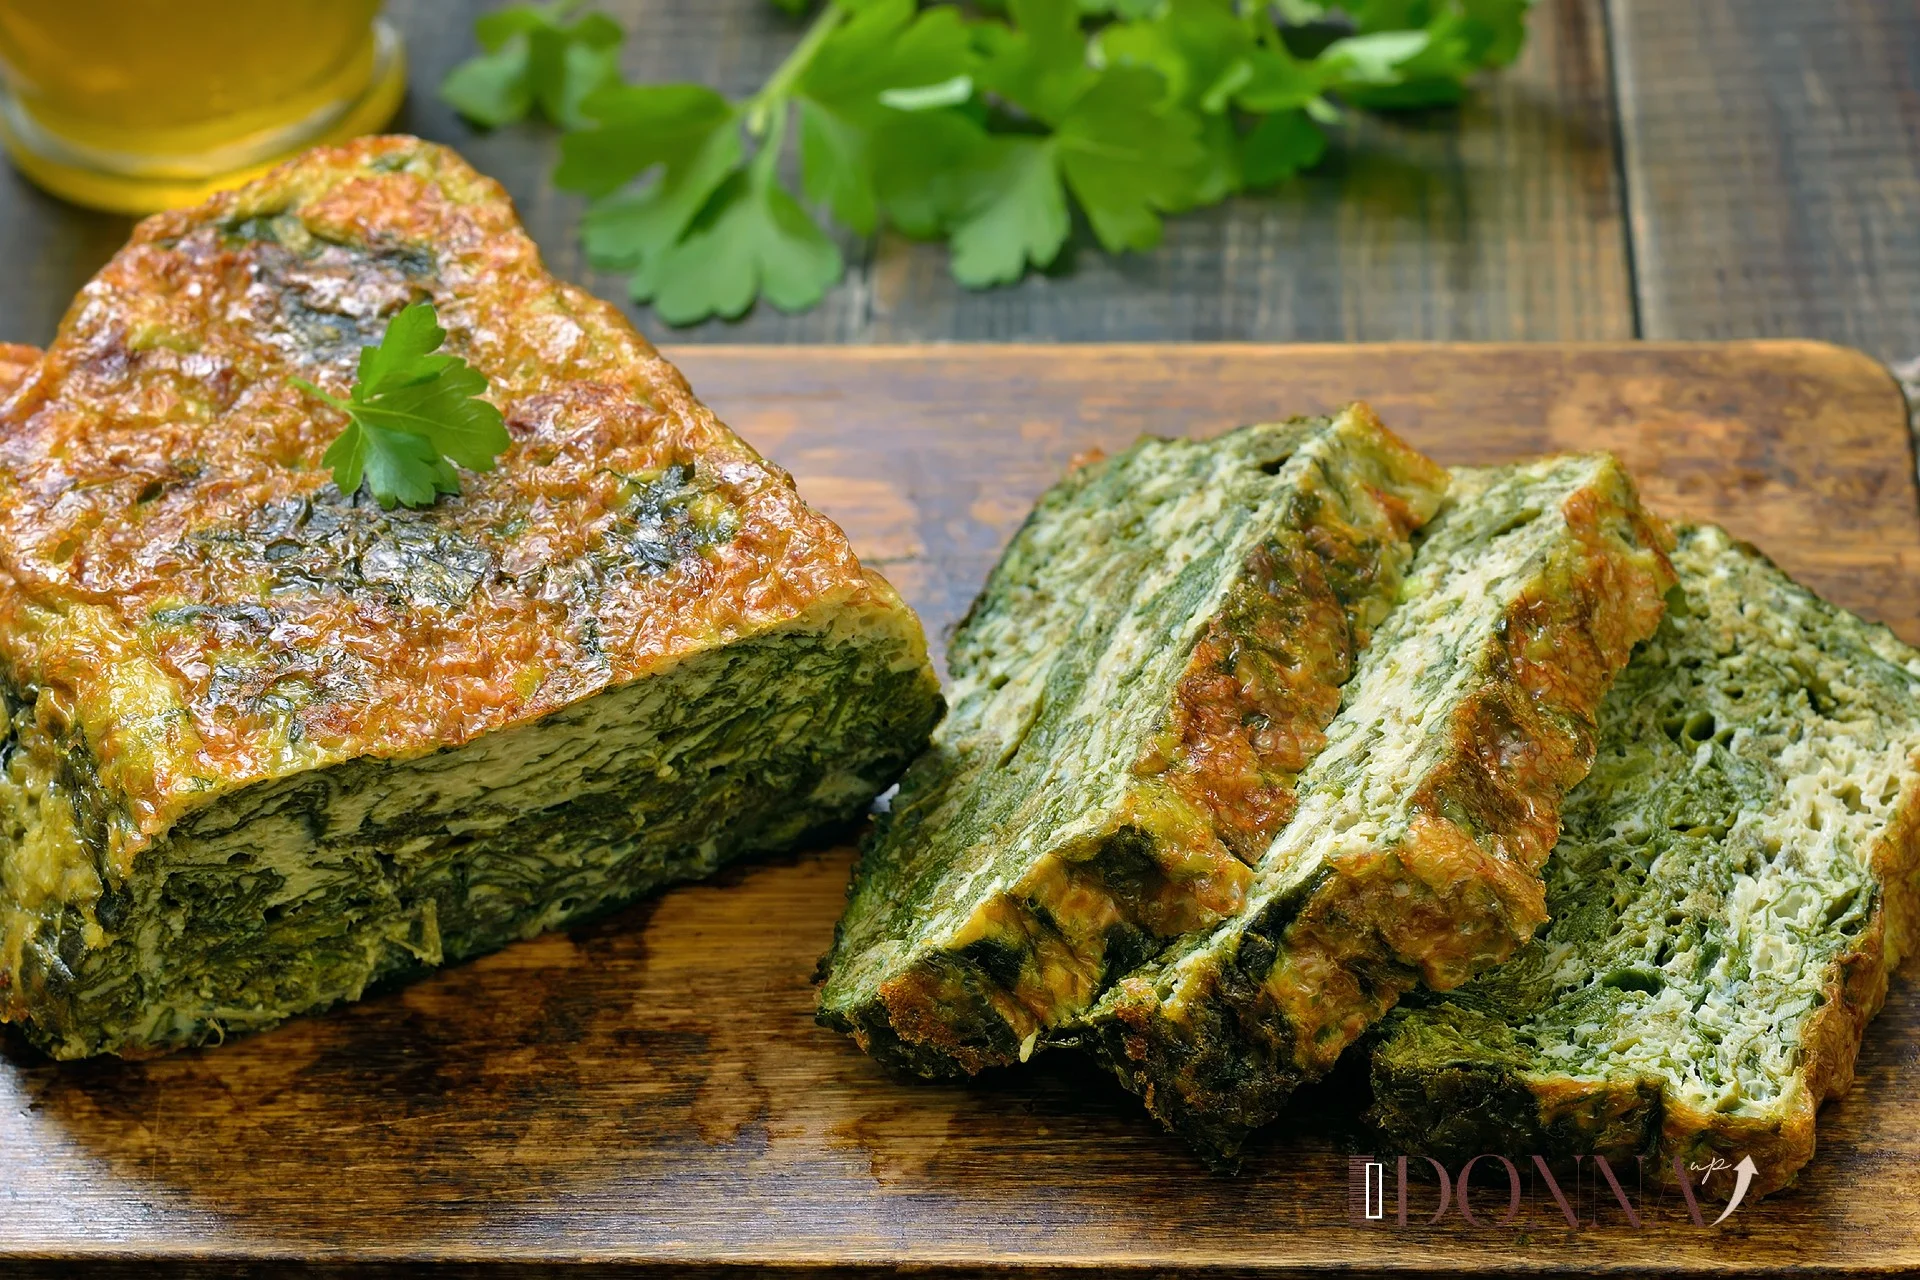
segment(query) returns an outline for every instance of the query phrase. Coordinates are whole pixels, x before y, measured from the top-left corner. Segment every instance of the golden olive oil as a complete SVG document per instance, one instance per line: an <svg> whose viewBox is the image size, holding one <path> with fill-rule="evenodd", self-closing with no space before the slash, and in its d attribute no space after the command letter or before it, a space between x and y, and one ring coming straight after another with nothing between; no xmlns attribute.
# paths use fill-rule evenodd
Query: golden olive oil
<svg viewBox="0 0 1920 1280"><path fill-rule="evenodd" d="M303 147L379 128L396 108L405 81L397 36L377 19L379 0L0 0L0 61L4 61L9 95L0 122L15 163L40 185L79 202L133 213L193 202L211 190L243 180Z"/></svg>

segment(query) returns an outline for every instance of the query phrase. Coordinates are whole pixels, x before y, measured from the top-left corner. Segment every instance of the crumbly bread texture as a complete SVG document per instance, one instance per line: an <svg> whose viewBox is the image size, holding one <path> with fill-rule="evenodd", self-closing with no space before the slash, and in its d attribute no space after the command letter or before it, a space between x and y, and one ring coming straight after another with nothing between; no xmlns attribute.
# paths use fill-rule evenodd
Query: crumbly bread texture
<svg viewBox="0 0 1920 1280"><path fill-rule="evenodd" d="M318 150L198 208L153 217L79 295L47 352L0 350L0 1015L56 1055L140 1053L216 1040L574 919L861 813L924 743L941 704L918 621L885 582L862 567L839 529L801 503L789 476L727 431L615 309L551 278L501 190L444 148L397 136ZM321 456L344 422L289 382L296 375L344 396L360 349L379 340L391 315L419 298L433 301L452 350L485 374L512 440L497 466L426 509L388 511L335 487Z"/></svg>
<svg viewBox="0 0 1920 1280"><path fill-rule="evenodd" d="M1595 769L1567 803L1564 835L1546 870L1552 924L1507 964L1445 996L1422 996L1383 1022L1371 1047L1372 1120L1392 1149L1453 1158L1493 1151L1645 1157L1666 1177L1676 1156L1685 1165L1755 1160L1755 1194L1782 1187L1813 1154L1817 1106L1848 1088L1864 1027L1883 1002L1889 972L1913 949L1920 873L1920 654L1884 630L1816 599L1754 550L1712 526L1682 529L1674 558L1686 595L1604 703Z"/></svg>
<svg viewBox="0 0 1920 1280"><path fill-rule="evenodd" d="M937 1077L1024 1058L1039 1037L1083 1012L1109 983L1175 936L1234 915L1244 903L1255 861L1294 810L1296 777L1326 742L1322 732L1371 630L1385 614L1412 553L1409 536L1438 506L1448 478L1356 405L1332 419L1250 427L1207 441L1152 440L1077 470L1038 502L955 637L949 656L953 709L864 851L825 971L819 1018L897 1069Z"/></svg>
<svg viewBox="0 0 1920 1280"><path fill-rule="evenodd" d="M1546 918L1539 872L1558 834L1559 802L1590 766L1598 703L1636 644L1654 631L1673 580L1664 527L1640 508L1632 482L1609 455L1581 455L1456 474L1448 504L1427 529L1397 602L1348 685L1325 748L1300 777L1298 810L1259 862L1242 910L1215 928L1190 934L1117 984L1075 1031L1163 1121L1213 1163L1231 1167L1248 1132L1270 1120L1295 1086L1326 1073L1344 1048L1417 982L1445 990L1509 956Z"/></svg>

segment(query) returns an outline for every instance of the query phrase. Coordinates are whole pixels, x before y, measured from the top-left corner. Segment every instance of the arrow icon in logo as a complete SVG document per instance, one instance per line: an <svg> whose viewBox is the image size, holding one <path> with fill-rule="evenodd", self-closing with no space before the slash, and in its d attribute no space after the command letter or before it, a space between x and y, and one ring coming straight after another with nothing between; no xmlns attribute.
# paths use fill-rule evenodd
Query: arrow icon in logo
<svg viewBox="0 0 1920 1280"><path fill-rule="evenodd" d="M1723 1212L1710 1224L1716 1226L1731 1216L1740 1204L1757 1172L1757 1168L1751 1156L1744 1156L1735 1167L1737 1178L1733 1193Z"/></svg>

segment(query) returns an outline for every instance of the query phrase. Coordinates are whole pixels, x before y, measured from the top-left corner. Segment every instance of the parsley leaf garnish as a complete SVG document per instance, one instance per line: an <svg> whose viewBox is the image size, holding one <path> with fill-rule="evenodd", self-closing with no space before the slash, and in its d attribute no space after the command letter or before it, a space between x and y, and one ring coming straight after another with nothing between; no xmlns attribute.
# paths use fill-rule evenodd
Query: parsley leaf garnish
<svg viewBox="0 0 1920 1280"><path fill-rule="evenodd" d="M959 283L976 287L1017 281L1029 265L1044 267L1053 261L1068 237L1071 223L1066 194L1058 173L1057 157L1052 142L1018 137L988 138L970 160L979 167L977 192L951 231L951 269Z"/></svg>
<svg viewBox="0 0 1920 1280"><path fill-rule="evenodd" d="M815 305L840 277L850 240L886 231L949 243L953 275L969 287L1007 283L1057 262L1080 225L1109 253L1146 250L1159 242L1164 217L1279 184L1320 162L1344 108L1387 109L1457 102L1471 74L1511 62L1524 42L1530 0L998 0L968 5L910 0L772 0L788 14L815 14L796 46L757 92L735 101L699 84L625 85L617 77L618 28L596 13L574 20L577 0L542 8L514 7L479 20L482 54L450 75L442 93L470 118L489 125L539 112L565 126L556 184L590 197L582 239L595 265L628 273L630 292L672 325L744 314L759 298L790 312ZM845 231L836 237L819 221L822 213ZM782 163L792 139L798 164Z"/></svg>
<svg viewBox="0 0 1920 1280"><path fill-rule="evenodd" d="M436 353L446 337L429 302L410 303L393 317L379 345L361 348L357 377L347 400L339 399L300 377L288 381L349 417L347 425L322 456L342 494L353 495L364 484L383 508L429 506L441 494L459 494L460 484L452 463L477 471L489 471L510 442L500 410L480 396L489 388L485 376L456 355Z"/></svg>

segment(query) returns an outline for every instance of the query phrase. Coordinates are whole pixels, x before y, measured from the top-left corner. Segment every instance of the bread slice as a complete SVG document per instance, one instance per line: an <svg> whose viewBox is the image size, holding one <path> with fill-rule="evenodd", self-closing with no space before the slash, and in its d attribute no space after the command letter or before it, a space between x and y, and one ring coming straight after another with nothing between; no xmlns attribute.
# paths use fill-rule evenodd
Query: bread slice
<svg viewBox="0 0 1920 1280"><path fill-rule="evenodd" d="M1375 1123L1395 1150L1449 1157L1495 1152L1654 1157L1660 1170L1753 1158L1755 1194L1780 1187L1812 1156L1816 1107L1847 1089L1865 1024L1882 1004L1889 972L1914 946L1920 887L1920 653L1796 585L1757 552L1714 526L1682 529L1674 559L1688 598L1622 676L1604 706L1594 773L1568 800L1564 835L1546 869L1552 925L1504 966L1445 996L1412 1002L1383 1023L1371 1051Z"/></svg>
<svg viewBox="0 0 1920 1280"><path fill-rule="evenodd" d="M1254 859L1292 810L1294 778L1314 753L1368 631L1384 615L1411 554L1408 535L1438 507L1447 473L1402 444L1359 405L1334 418L1246 428L1209 441L1145 440L1121 455L1081 468L1043 497L995 570L949 649L953 709L864 851L825 971L818 1016L897 1068L928 1076L965 1072L1023 1057L1039 1034L1083 1012L1106 985L1169 938L1238 911Z"/></svg>
<svg viewBox="0 0 1920 1280"><path fill-rule="evenodd" d="M1428 528L1397 603L1349 684L1323 750L1299 780L1299 809L1261 861L1242 909L1222 925L1181 940L1113 988L1076 1032L1161 1119L1215 1164L1231 1165L1247 1133L1272 1118L1291 1089L1325 1073L1348 1043L1418 981L1443 990L1506 958L1545 918L1539 870L1555 840L1561 797L1588 771L1598 702L1637 642L1655 630L1672 577L1664 527L1640 509L1631 481L1609 455L1585 455L1456 474L1448 505Z"/></svg>
<svg viewBox="0 0 1920 1280"><path fill-rule="evenodd" d="M151 218L81 294L50 348L0 406L0 1010L54 1055L136 1054L217 1040L572 920L860 814L924 743L941 704L919 623L886 582L862 567L838 528L802 504L789 477L727 431L615 309L549 277L502 190L445 149L402 137L318 151L196 209ZM432 299L454 352L485 373L513 440L494 472L462 476L463 493L413 512L337 491L320 457L343 423L288 382L296 374L345 395L358 353L409 300Z"/></svg>

